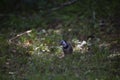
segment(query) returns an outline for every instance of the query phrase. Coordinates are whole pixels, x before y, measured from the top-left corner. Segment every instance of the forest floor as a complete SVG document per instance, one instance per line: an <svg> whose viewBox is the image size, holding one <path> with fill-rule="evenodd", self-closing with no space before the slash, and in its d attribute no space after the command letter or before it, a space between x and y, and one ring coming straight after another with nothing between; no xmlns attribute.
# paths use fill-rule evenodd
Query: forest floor
<svg viewBox="0 0 120 80"><path fill-rule="evenodd" d="M16 30L11 28L2 28L0 31L0 80L119 80L120 78L120 44L120 35L116 32L120 32L118 31L114 31L113 33L109 33L106 28L105 26L104 31L99 30L99 28L96 30L89 30L88 26L85 28L86 24L85 22L81 23L80 24L81 21L76 24L76 22L71 23L71 21L67 23L63 23L59 20L55 22L54 21L43 25L48 27L40 27L23 30L20 31L20 29ZM72 54L68 56L63 56L62 48L60 47L59 42L63 39L67 39L65 40L70 41L73 46L74 50L73 54ZM80 43L82 43L82 41L86 41L87 44L86 44L81 47L79 47ZM92 31L95 33L93 35ZM84 27L80 27L83 26L84 24Z"/></svg>

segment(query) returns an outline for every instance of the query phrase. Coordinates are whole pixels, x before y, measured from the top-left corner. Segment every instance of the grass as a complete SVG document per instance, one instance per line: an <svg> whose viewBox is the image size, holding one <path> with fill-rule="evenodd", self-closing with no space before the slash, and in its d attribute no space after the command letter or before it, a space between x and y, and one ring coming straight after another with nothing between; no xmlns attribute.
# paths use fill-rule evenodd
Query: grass
<svg viewBox="0 0 120 80"><path fill-rule="evenodd" d="M56 33L61 31L55 31L43 30L36 32L34 29L33 32L27 35L24 35L20 37L16 43L17 44L18 44L15 49L16 53L10 56L9 57L11 61L9 62L11 66L12 65L10 69L8 69L8 72L11 73L7 79L19 80L23 79L28 80L40 80L38 79L45 80L110 80L119 80L119 76L115 75L114 74L112 70L116 68L112 67L111 68L112 64L108 57L110 54L109 50L107 49L101 49L98 47L98 43L97 42L93 48L92 46L92 52L86 52L82 53L79 51L74 51L74 54L60 58L59 57L62 53L62 51L60 47L59 48L59 43L58 43L61 38L60 37L60 33ZM25 53L29 55L30 56L26 56L24 55ZM12 50L14 49L12 45L12 48L9 49ZM74 44L74 40L72 43ZM59 38L58 36L59 34ZM19 41L19 45L18 43ZM24 50L24 54L23 52ZM16 54L17 52L17 56Z"/></svg>
<svg viewBox="0 0 120 80"><path fill-rule="evenodd" d="M1 43L0 48L1 55L0 53L0 69L0 80L119 80L119 64L117 60L112 60L107 57L112 53L109 51L109 47L103 46L103 48L99 47L100 44L105 43L103 42L104 40L103 39L93 41L93 44L90 51L85 50L85 52L82 52L78 50L74 49L74 54L60 58L62 54L62 50L58 42L62 39L66 39L66 40L71 42L74 48L79 44L75 41L86 40L86 37L93 33L97 33L93 35L100 35L101 37L97 22L96 24L97 28L92 27L91 29L89 25L90 24L92 24L86 19L81 19L80 23L79 20L75 21L65 21L64 23L61 23L54 28L49 28L48 23L50 22L45 21L42 17L43 23L40 23L38 19L41 19L41 17L35 17L35 14L34 16L30 18L34 18L34 20L29 18L27 20L27 18L19 17L14 16L9 18L11 22L10 26L17 26L21 29L23 29L26 25L31 27L28 28L32 28L32 32L30 33L25 34L14 39L13 39L11 43L9 42L9 38L11 38L11 33L13 37L19 33L20 32L14 31L16 32L9 31L5 34L0 34L3 35L0 39ZM38 26L38 25L43 27L37 28L32 27L34 26ZM64 19L66 20L66 18L62 17L63 21ZM51 25L54 24L51 21ZM87 47L89 46L85 46L83 47ZM68 18L70 18L69 15ZM117 59L116 56L115 59Z"/></svg>
<svg viewBox="0 0 120 80"><path fill-rule="evenodd" d="M72 79L77 80L96 80L94 79L103 80L108 80L110 76L108 75L110 75L109 70L110 68L106 66L110 65L109 66L111 65L107 63L110 62L105 59L105 57L99 56L99 58L97 58L98 56L98 54L93 55L85 54L75 53L77 54L70 55L61 59L59 59L59 58L55 56L51 57L47 55L46 55L43 57L42 58L40 54L39 56L37 55L32 57L32 62L29 64L30 70L28 70L27 75L26 75L28 79L29 80L36 80L40 79L45 80L74 80ZM106 60L107 61L104 61L102 60ZM113 80L115 80L114 78Z"/></svg>

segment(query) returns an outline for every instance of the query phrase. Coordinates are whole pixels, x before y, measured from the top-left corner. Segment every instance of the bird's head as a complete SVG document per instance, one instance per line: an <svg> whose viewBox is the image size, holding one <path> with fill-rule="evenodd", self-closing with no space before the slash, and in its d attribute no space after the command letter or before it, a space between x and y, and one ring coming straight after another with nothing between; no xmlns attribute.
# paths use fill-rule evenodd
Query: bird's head
<svg viewBox="0 0 120 80"><path fill-rule="evenodd" d="M61 40L60 42L60 46L61 44L64 48L65 47L68 45L66 41L65 40Z"/></svg>

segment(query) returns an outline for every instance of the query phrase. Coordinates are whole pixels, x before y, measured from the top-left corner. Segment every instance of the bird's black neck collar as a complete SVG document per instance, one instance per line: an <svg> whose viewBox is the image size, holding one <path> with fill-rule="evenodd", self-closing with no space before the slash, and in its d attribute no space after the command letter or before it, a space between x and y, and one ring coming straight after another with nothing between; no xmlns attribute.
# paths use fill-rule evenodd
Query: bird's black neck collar
<svg viewBox="0 0 120 80"><path fill-rule="evenodd" d="M64 47L62 48L67 49L69 47L68 44Z"/></svg>

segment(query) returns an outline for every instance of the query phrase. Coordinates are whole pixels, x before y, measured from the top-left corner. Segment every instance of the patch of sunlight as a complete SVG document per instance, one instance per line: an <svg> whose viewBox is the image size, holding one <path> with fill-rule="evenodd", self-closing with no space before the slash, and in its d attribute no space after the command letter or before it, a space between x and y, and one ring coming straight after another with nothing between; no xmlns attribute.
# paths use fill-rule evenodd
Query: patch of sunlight
<svg viewBox="0 0 120 80"><path fill-rule="evenodd" d="M116 53L115 54L111 54L107 57L109 58L112 58L120 56L120 53Z"/></svg>
<svg viewBox="0 0 120 80"><path fill-rule="evenodd" d="M95 48L95 46L99 48L100 49L108 49L110 45L110 44L102 42L101 43L99 38L96 38L94 39L83 40L81 41L77 39L73 39L72 42L74 44L74 48L73 48L75 52L76 52L84 53L89 52L89 49L93 50L91 49Z"/></svg>
<svg viewBox="0 0 120 80"><path fill-rule="evenodd" d="M62 36L61 33L61 29L51 29L45 30L47 29L43 29L39 31L38 30L37 35L34 35L38 37L35 38L36 42L35 40L32 46L33 48L32 54L39 55L40 56L46 54L57 56L59 56L57 57L61 56L62 53L60 52L63 52L61 47L60 46L59 44L58 46L60 39L61 41Z"/></svg>
<svg viewBox="0 0 120 80"><path fill-rule="evenodd" d="M88 51L88 48L87 41L83 40L84 41L80 41L76 39L75 39L73 40L72 40L75 45L74 50L74 51L83 53Z"/></svg>

